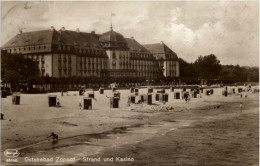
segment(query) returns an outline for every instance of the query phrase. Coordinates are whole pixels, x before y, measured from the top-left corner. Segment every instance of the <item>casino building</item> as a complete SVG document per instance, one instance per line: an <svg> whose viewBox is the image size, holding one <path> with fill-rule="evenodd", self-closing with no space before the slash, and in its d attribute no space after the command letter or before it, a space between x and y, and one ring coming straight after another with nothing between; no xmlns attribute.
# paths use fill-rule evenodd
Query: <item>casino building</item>
<svg viewBox="0 0 260 166"><path fill-rule="evenodd" d="M21 54L36 61L38 63L40 71L40 75L45 76L49 76L58 78L63 77L74 77L72 76L83 77L94 76L101 77L105 75L112 77L138 77L152 80L157 76L158 70L162 70L163 76L178 78L179 76L179 61L176 53L163 43L142 45L133 38L126 38L121 34L114 31L112 27L109 31L102 34L97 34L93 31L90 33L82 32L77 29L76 31L66 30L63 26L60 30L56 30L53 26L50 29L30 32L21 32L14 37L5 44L2 49L12 54Z"/></svg>

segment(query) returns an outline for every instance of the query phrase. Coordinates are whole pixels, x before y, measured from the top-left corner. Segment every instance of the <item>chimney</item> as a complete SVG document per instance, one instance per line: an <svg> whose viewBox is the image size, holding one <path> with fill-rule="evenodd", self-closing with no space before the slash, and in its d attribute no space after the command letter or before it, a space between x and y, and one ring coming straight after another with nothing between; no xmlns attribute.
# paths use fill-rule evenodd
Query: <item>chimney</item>
<svg viewBox="0 0 260 166"><path fill-rule="evenodd" d="M95 34L95 31L91 31L91 34Z"/></svg>
<svg viewBox="0 0 260 166"><path fill-rule="evenodd" d="M78 27L76 30L77 33L80 33L80 31Z"/></svg>
<svg viewBox="0 0 260 166"><path fill-rule="evenodd" d="M65 31L65 27L63 27L62 26L61 31Z"/></svg>
<svg viewBox="0 0 260 166"><path fill-rule="evenodd" d="M54 31L55 30L54 26L51 26L51 31Z"/></svg>

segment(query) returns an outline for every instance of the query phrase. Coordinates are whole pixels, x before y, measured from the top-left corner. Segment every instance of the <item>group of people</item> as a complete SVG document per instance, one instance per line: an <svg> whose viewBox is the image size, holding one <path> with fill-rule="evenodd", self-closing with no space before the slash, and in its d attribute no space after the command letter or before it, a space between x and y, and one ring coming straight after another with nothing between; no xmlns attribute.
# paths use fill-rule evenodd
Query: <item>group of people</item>
<svg viewBox="0 0 260 166"><path fill-rule="evenodd" d="M64 94L63 89L61 92L61 96L65 95ZM69 96L68 90L67 92L67 96Z"/></svg>
<svg viewBox="0 0 260 166"><path fill-rule="evenodd" d="M243 95L242 92L240 96L241 96L242 99ZM246 98L249 96L246 94L245 97Z"/></svg>

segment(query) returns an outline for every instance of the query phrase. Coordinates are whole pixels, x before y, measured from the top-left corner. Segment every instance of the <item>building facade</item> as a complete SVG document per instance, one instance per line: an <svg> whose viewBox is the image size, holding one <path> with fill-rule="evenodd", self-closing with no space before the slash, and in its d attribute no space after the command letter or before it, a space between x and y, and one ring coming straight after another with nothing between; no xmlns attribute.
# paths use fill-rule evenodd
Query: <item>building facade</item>
<svg viewBox="0 0 260 166"><path fill-rule="evenodd" d="M21 33L18 34L5 44L2 49L12 54L23 54L26 58L30 58L38 63L40 71L40 75L59 78L64 77L85 77L92 76L101 77L106 75L110 77L137 77L151 80L155 79L159 70L163 70L164 77L179 77L179 64L177 54L163 44L142 45L133 38L126 38L119 33L115 32L112 28L108 32L101 34L81 32L78 29L75 31L66 30L64 27L59 30L55 30L53 26L51 29L46 30Z"/></svg>
<svg viewBox="0 0 260 166"><path fill-rule="evenodd" d="M162 42L161 43L151 44L147 44L143 46L152 53L158 62L160 67L163 72L163 75L166 77L178 77L180 76L179 67L179 63L178 59L177 54L173 51L167 46Z"/></svg>

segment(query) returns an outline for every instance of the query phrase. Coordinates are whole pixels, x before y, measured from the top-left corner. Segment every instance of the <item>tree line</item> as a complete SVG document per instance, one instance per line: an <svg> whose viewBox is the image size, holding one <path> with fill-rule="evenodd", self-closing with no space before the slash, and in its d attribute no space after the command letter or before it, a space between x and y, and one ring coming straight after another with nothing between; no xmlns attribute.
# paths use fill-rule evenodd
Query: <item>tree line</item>
<svg viewBox="0 0 260 166"><path fill-rule="evenodd" d="M26 85L41 84L85 84L90 83L97 84L101 84L105 85L116 82L121 84L134 83L147 83L148 80L144 78L132 78L128 77L112 78L107 76L101 77L94 77L96 76L87 77L56 78L47 76L41 77L39 75L39 68L37 63L31 59L25 58L21 55L17 54L10 54L4 51L1 51L1 79L2 83L10 83L12 87L15 87L22 84ZM189 63L184 60L180 58L179 60L180 70L180 78L183 83L190 84L200 84L202 80L206 80L211 84L217 84L221 83L226 84L232 84L238 82L258 82L259 78L259 67L242 67L238 65L221 65L220 62L215 55L211 54L212 55L202 56L198 57L196 61L192 63ZM163 77L162 71L158 71L157 76L153 81L149 80L149 82L156 85L163 84L170 84L174 82L178 82L179 78Z"/></svg>
<svg viewBox="0 0 260 166"><path fill-rule="evenodd" d="M184 60L180 58L179 60L180 66L180 74L183 82L184 82L192 84L199 84L202 79L207 81L208 83L213 84L232 84L240 82L258 82L259 80L259 67L247 67L236 65L221 65L220 62L214 54L210 54L210 55L203 56L199 56L194 62L189 63Z"/></svg>

